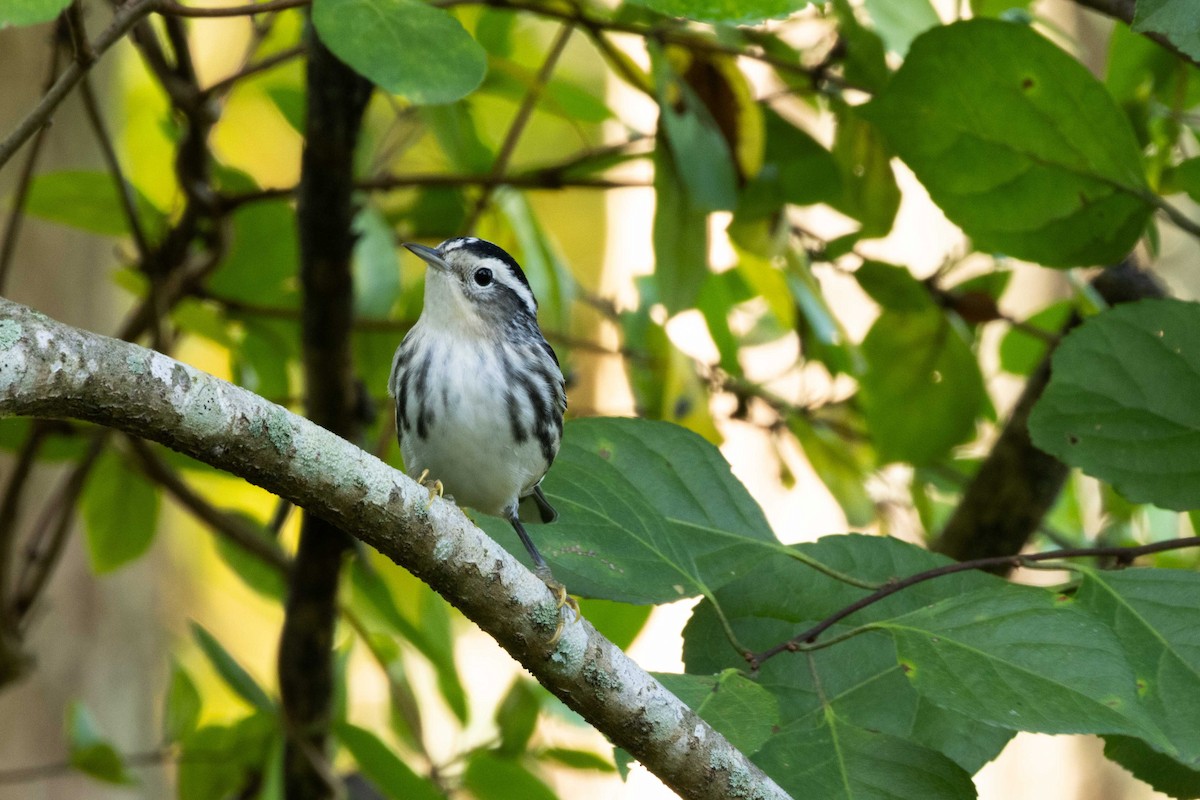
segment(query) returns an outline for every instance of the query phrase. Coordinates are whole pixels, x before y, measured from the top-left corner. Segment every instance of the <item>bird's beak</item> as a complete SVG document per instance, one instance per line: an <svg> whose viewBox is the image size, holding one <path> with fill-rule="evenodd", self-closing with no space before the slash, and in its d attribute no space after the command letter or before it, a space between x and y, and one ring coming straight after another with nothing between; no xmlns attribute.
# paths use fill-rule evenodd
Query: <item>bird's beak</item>
<svg viewBox="0 0 1200 800"><path fill-rule="evenodd" d="M403 243L403 246L412 252L429 265L445 272L451 271L450 267L436 249L416 243Z"/></svg>

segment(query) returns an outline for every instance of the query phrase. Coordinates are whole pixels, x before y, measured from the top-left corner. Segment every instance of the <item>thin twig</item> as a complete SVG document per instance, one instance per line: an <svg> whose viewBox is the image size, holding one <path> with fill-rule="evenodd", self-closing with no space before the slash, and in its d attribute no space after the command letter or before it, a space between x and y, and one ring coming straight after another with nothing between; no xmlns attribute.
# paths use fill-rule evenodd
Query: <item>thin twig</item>
<svg viewBox="0 0 1200 800"><path fill-rule="evenodd" d="M211 504L191 488L168 463L145 442L133 437L128 437L127 441L143 472L152 480L161 486L183 507L217 533L264 563L285 573L290 565L290 561L283 552L274 546L249 523Z"/></svg>
<svg viewBox="0 0 1200 800"><path fill-rule="evenodd" d="M47 764L0 770L0 785L29 783L71 774L77 774L78 767L70 760L66 760ZM121 755L120 760L125 767L149 767L162 765L175 756L177 752L172 748L163 748L157 750ZM223 760L228 759L230 754L222 754Z"/></svg>
<svg viewBox="0 0 1200 800"><path fill-rule="evenodd" d="M247 64L234 73L214 83L205 89L205 93L209 96L219 95L232 88L235 83L246 78L277 67L305 54L307 50L306 45L301 44L264 57L259 61Z"/></svg>
<svg viewBox="0 0 1200 800"><path fill-rule="evenodd" d="M75 518L74 512L92 469L107 443L111 430L102 429L94 433L86 452L58 489L46 503L30 541L25 549L26 556L17 578L13 597L8 603L7 615L20 627L27 621L28 614L52 573Z"/></svg>
<svg viewBox="0 0 1200 800"><path fill-rule="evenodd" d="M271 0L267 2L250 4L238 6L216 7L203 7L189 6L170 0L166 0L159 10L165 15L195 18L213 18L251 16L311 5L312 0Z"/></svg>
<svg viewBox="0 0 1200 800"><path fill-rule="evenodd" d="M1159 195L1151 192L1147 196L1151 203L1169 219L1175 226L1197 238L1200 239L1200 224L1186 216L1182 212Z"/></svg>
<svg viewBox="0 0 1200 800"><path fill-rule="evenodd" d="M42 125L37 130L24 163L11 202L11 206L5 228L3 242L0 246L0 294L4 293L8 275L16 249L24 216L25 205L31 185L36 164L49 129L49 125ZM60 50L56 44L51 51L47 74L42 93L46 94L56 82Z"/></svg>
<svg viewBox="0 0 1200 800"><path fill-rule="evenodd" d="M139 258L144 261L149 255L150 247L139 218L132 184L126 177L99 107L89 76L83 75L80 84L81 94L87 116L95 134L105 162L113 179L120 204L125 215Z"/></svg>
<svg viewBox="0 0 1200 800"><path fill-rule="evenodd" d="M1074 548L1027 555L1000 556L976 559L948 564L892 581L876 591L844 607L815 625L790 639L761 652L745 655L752 669L758 669L765 661L782 652L797 652L814 643L819 636L841 620L902 590L933 579L960 572L1006 566L1014 569L1039 562L1071 558L1096 557L1113 559L1119 566L1127 566L1139 557L1156 553L1200 546L1200 537L1189 537L1129 547L1112 546L1108 547Z"/></svg>
<svg viewBox="0 0 1200 800"><path fill-rule="evenodd" d="M569 22L562 26L523 99L516 113L493 163L490 175L495 180L499 180L506 173L518 142L574 30L574 24ZM473 231L494 192L496 183L488 183L483 189L476 201L472 212L468 215L465 229L468 233Z"/></svg>

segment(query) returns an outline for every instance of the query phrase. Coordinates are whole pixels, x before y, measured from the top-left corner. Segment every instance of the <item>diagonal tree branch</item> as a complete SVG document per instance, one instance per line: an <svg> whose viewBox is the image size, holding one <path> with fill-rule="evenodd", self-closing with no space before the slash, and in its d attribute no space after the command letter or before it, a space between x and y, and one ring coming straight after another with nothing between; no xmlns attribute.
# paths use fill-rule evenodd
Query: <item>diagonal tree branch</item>
<svg viewBox="0 0 1200 800"><path fill-rule="evenodd" d="M699 800L738 797L782 800L789 796L723 738L585 621L568 626L554 649L545 646L559 616L552 595L542 582L470 522L453 503L439 499L427 507L428 490L338 436L251 393L151 350L67 326L19 304L0 298L0 414L87 419L153 440L244 478L303 507L365 542L424 580L493 637L551 691L685 798Z"/></svg>

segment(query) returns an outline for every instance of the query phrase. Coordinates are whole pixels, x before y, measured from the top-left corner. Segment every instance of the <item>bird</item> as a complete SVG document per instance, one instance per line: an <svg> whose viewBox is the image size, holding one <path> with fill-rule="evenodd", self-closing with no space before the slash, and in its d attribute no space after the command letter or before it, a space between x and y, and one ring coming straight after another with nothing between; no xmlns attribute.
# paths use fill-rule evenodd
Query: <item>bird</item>
<svg viewBox="0 0 1200 800"><path fill-rule="evenodd" d="M552 590L560 611L566 606L579 618L579 606L555 577L517 514L521 499L532 498L544 523L558 517L540 485L559 451L567 402L564 377L556 354L537 324L537 301L524 272L515 259L497 244L467 235L445 240L435 248L415 243L402 244L427 264L422 312L395 352L387 389L395 401L396 432L407 473L430 488L430 500L444 493L460 505L508 520L534 563L535 574ZM561 613L550 646L557 642L564 627Z"/></svg>

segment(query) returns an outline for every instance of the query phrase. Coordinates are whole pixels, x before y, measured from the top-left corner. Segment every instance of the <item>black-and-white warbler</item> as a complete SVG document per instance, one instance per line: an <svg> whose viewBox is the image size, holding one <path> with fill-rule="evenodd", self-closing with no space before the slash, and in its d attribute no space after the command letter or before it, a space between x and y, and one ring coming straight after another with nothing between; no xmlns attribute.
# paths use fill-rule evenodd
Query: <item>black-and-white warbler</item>
<svg viewBox="0 0 1200 800"><path fill-rule="evenodd" d="M559 603L578 613L577 605L555 578L517 515L520 499L532 496L545 523L557 516L539 486L559 450L566 399L563 376L555 352L542 335L537 320L537 303L524 272L512 256L493 243L472 237L449 238L436 248L410 243L403 245L428 264L422 313L395 353L388 388L396 403L396 428L407 471L422 483L432 478L436 493L443 489L460 504L510 521L534 562L536 574L554 591ZM553 639L561 634L562 618Z"/></svg>

